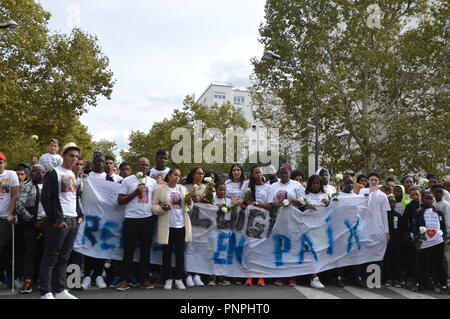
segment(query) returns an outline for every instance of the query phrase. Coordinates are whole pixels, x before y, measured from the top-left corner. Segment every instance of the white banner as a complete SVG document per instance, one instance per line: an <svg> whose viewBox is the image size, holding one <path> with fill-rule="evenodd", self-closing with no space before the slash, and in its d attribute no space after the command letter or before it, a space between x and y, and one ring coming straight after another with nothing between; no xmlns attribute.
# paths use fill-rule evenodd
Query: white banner
<svg viewBox="0 0 450 319"><path fill-rule="evenodd" d="M286 277L316 273L335 268L383 260L387 243L383 230L374 228L363 222L371 219L367 217L368 197L352 197L332 201L329 207L302 212L292 206L280 208L276 214L271 214L266 210L251 206L245 211L223 213L216 206L207 204L195 204L191 217L194 241L186 246L186 271L197 273L221 275L232 277ZM82 203L86 221L82 226L76 241L75 250L91 257L121 260L123 252L122 225L125 208L117 206L118 185L110 182L86 178L84 182L84 190ZM161 246L153 245L151 256L152 263L161 264Z"/></svg>

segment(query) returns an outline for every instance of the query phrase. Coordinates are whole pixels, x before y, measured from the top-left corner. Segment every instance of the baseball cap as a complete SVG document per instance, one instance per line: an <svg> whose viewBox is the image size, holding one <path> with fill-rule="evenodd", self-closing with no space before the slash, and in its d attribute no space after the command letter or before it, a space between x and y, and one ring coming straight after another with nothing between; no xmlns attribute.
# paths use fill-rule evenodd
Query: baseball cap
<svg viewBox="0 0 450 319"><path fill-rule="evenodd" d="M61 154L61 155L65 154L68 150L79 150L77 151L81 152L81 150L74 142L70 142L68 143L64 146L62 151Z"/></svg>
<svg viewBox="0 0 450 319"><path fill-rule="evenodd" d="M5 155L4 154L0 152L0 160L6 161L7 159Z"/></svg>

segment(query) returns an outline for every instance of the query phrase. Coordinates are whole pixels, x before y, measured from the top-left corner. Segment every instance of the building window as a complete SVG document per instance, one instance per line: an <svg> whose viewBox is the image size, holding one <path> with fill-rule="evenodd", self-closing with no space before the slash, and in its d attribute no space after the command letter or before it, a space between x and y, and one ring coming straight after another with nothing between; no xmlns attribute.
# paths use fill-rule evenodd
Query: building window
<svg viewBox="0 0 450 319"><path fill-rule="evenodd" d="M216 98L214 99L221 100L225 100L226 98L226 94L224 93L219 92L215 92L214 97Z"/></svg>
<svg viewBox="0 0 450 319"><path fill-rule="evenodd" d="M244 97L236 96L234 98L234 104L237 105L244 105L245 103L245 99Z"/></svg>

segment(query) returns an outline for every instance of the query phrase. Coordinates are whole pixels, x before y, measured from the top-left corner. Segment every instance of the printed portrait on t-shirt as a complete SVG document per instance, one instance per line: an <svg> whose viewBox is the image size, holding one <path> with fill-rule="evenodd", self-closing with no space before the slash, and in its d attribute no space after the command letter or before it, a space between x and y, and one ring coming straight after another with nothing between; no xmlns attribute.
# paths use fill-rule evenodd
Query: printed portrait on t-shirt
<svg viewBox="0 0 450 319"><path fill-rule="evenodd" d="M282 201L288 198L288 195L286 190L279 190L276 195L277 201Z"/></svg>
<svg viewBox="0 0 450 319"><path fill-rule="evenodd" d="M10 180L9 178L5 178L0 180L0 194L6 194L10 193Z"/></svg>
<svg viewBox="0 0 450 319"><path fill-rule="evenodd" d="M171 192L171 199L172 207L175 209L181 209L181 197L179 193L177 192Z"/></svg>
<svg viewBox="0 0 450 319"><path fill-rule="evenodd" d="M148 204L148 187L145 187L143 190L142 196L138 197L138 203Z"/></svg>
<svg viewBox="0 0 450 319"><path fill-rule="evenodd" d="M157 184L165 184L164 180L165 176L166 175L161 173L159 174L154 174L150 177L156 180Z"/></svg>
<svg viewBox="0 0 450 319"><path fill-rule="evenodd" d="M74 177L68 175L64 175L62 176L61 177L61 192L64 193L76 193L76 182L74 178Z"/></svg>

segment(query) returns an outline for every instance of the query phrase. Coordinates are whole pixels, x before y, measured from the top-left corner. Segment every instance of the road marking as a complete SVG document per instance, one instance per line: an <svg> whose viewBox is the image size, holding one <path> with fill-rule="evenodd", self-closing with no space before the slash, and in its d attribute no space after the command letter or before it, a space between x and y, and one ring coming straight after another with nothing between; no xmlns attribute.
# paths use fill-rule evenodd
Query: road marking
<svg viewBox="0 0 450 319"><path fill-rule="evenodd" d="M308 299L342 299L332 294L326 293L318 289L311 288L300 286L294 286L295 289L304 295Z"/></svg>
<svg viewBox="0 0 450 319"><path fill-rule="evenodd" d="M392 299L392 298L384 296L380 294L371 291L377 289L370 289L372 290L367 289L363 289L354 287L347 286L343 289L358 297L362 299Z"/></svg>
<svg viewBox="0 0 450 319"><path fill-rule="evenodd" d="M410 291L406 289L401 288L387 287L386 288L391 290L399 294L400 294L409 299L438 299L438 298L415 292Z"/></svg>

